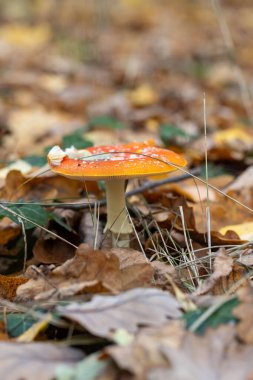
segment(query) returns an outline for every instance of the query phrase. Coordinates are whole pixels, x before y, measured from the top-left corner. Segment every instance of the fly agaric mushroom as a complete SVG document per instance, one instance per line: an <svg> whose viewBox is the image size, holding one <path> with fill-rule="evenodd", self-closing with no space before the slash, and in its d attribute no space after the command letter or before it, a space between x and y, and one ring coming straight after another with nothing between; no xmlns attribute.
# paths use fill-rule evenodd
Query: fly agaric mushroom
<svg viewBox="0 0 253 380"><path fill-rule="evenodd" d="M107 215L107 222L104 231L111 231L113 238L113 245L117 246L125 247L129 246L129 235L133 232L133 228L128 219L125 198L125 180L135 178L165 174L178 168L186 165L185 159L175 152L165 149L159 148L154 146L153 142L123 144L112 146L112 145L92 147L85 149L77 150L73 147L69 148L64 151L58 146L53 147L48 154L48 162L53 172L73 179L92 180L104 180L106 185Z"/></svg>

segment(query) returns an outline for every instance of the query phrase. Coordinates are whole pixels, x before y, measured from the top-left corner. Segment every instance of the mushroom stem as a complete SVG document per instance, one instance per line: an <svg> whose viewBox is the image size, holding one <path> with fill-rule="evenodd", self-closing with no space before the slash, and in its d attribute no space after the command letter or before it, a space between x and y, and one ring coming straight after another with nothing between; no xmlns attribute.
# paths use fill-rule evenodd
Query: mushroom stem
<svg viewBox="0 0 253 380"><path fill-rule="evenodd" d="M128 215L126 210L125 191L125 179L111 179L106 181L106 189L107 211L107 222L105 227L104 232L108 231L108 230L112 232L113 244L114 246L123 247L129 247L130 240L128 235L133 232L133 228L129 221Z"/></svg>

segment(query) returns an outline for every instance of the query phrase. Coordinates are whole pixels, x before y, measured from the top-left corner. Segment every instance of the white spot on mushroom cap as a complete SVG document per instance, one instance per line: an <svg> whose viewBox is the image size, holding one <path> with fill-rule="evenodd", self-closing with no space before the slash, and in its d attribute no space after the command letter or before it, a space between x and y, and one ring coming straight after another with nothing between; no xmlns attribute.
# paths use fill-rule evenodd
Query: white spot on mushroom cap
<svg viewBox="0 0 253 380"><path fill-rule="evenodd" d="M66 157L66 153L58 146L54 146L49 152L48 154L48 158L51 164L55 166L59 166L61 163L64 157Z"/></svg>
<svg viewBox="0 0 253 380"><path fill-rule="evenodd" d="M83 159L92 156L91 152L85 149L81 149L77 150L74 146L69 147L71 148L66 148L65 151L66 155L71 159Z"/></svg>

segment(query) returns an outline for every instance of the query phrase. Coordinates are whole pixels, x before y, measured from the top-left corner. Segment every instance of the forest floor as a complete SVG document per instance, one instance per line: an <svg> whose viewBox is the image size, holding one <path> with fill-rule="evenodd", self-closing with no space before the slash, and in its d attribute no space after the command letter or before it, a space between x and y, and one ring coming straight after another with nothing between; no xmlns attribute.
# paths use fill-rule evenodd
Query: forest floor
<svg viewBox="0 0 253 380"><path fill-rule="evenodd" d="M251 0L169 1L143 0L90 0L85 2L64 0L60 2L46 0L0 1L0 343L0 378L6 380L153 380L196 380L211 379L248 380L253 378L253 292L252 288L253 262L253 99L253 8ZM108 231L104 232L107 214L104 182L67 178L53 173L47 163L47 154L53 146L59 145L63 150L72 146L79 149L100 145L128 144L132 142L154 144L182 155L187 161L187 166L165 176L129 180L127 186L127 207L133 228L128 248L118 247Z"/></svg>

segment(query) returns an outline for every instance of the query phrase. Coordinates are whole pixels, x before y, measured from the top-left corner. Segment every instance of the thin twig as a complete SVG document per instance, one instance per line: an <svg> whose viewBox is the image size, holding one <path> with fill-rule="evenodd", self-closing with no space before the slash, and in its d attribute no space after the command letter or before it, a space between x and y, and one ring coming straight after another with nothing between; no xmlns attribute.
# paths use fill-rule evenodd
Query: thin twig
<svg viewBox="0 0 253 380"><path fill-rule="evenodd" d="M158 187L168 184L173 183L177 183L183 181L192 177L192 175L200 175L200 168L195 168L189 173L187 173L177 176L155 181L149 181L141 186L126 193L126 197L130 197ZM64 208L71 209L85 209L95 207L95 205L102 206L106 205L106 198L98 201L90 201L86 203L77 203L79 204L71 203L61 203L53 202L49 203L33 202L31 204L39 205L45 207L52 207L66 209ZM27 202L21 203L23 202L10 202L2 201L1 204L7 206L16 204L20 205L27 204Z"/></svg>

